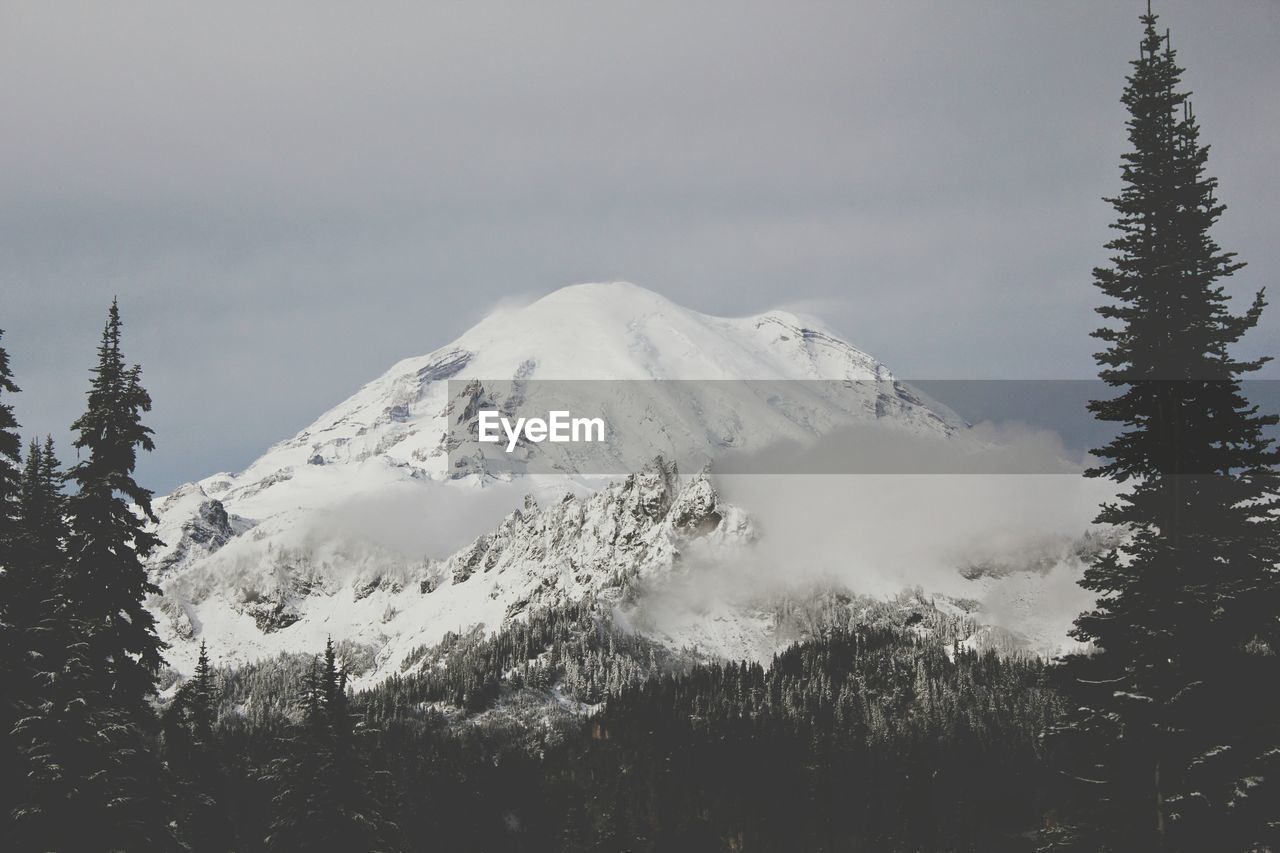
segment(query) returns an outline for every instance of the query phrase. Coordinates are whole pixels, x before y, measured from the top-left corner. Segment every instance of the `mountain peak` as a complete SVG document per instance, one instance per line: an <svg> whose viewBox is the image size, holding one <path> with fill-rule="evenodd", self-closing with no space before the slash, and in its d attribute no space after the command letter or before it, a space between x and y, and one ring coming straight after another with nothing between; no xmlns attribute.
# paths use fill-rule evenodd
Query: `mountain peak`
<svg viewBox="0 0 1280 853"><path fill-rule="evenodd" d="M536 302L589 301L652 300L674 305L671 301L657 292L628 281L608 281L606 282L585 282L562 286L539 298Z"/></svg>
<svg viewBox="0 0 1280 853"><path fill-rule="evenodd" d="M287 441L277 444L239 475L203 482L231 514L260 519L285 510L304 510L408 481L442 480L491 468L483 464L460 471L450 467L450 413L458 411L449 380L471 382L488 392L533 380L735 380L796 381L776 398L746 409L696 382L664 389L654 408L633 411L614 408L613 421L631 459L676 453L683 444L704 445L708 457L727 449L750 450L778 440L805 441L849 419L887 419L946 434L960 422L947 412L937 415L897 388L892 373L876 359L812 322L781 309L739 318L717 317L688 309L649 289L625 282L596 282L562 287L527 305L498 309L445 347L401 361ZM815 392L813 380L830 380L847 388Z"/></svg>

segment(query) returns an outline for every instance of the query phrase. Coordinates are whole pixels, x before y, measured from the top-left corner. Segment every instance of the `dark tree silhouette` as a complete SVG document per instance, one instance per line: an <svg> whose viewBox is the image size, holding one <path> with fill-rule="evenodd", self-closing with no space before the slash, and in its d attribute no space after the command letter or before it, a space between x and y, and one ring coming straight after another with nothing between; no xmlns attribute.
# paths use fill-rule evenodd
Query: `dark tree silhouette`
<svg viewBox="0 0 1280 853"><path fill-rule="evenodd" d="M394 828L384 820L370 784L370 772L355 735L355 722L348 704L346 678L338 666L334 644L328 640L322 663L313 663L305 678L299 704L302 718L283 742L284 753L271 764L269 777L276 789L268 846L272 851L304 851L320 849L380 851L395 849Z"/></svg>
<svg viewBox="0 0 1280 853"><path fill-rule="evenodd" d="M22 712L23 691L20 686L26 681L25 638L17 621L21 613L17 593L27 582L16 559L20 550L20 456L21 440L17 431L18 425L6 396L20 391L14 382L7 352L0 344L0 681L6 688L0 702L0 791L0 829L9 824L9 816L15 806L22 777L11 731Z"/></svg>
<svg viewBox="0 0 1280 853"><path fill-rule="evenodd" d="M193 851L224 851L235 847L233 817L228 806L229 796L227 775L223 767L216 727L220 695L205 644L202 642L193 677L179 687L162 716L163 756L178 785L177 807L179 832L185 844Z"/></svg>
<svg viewBox="0 0 1280 853"><path fill-rule="evenodd" d="M1205 173L1207 157L1169 38L1148 11L1140 51L1124 93L1131 151L1123 156L1123 189L1111 202L1117 214L1110 266L1094 270L1095 282L1109 301L1098 311L1110 323L1093 334L1107 345L1097 356L1101 378L1119 393L1089 405L1098 419L1122 425L1117 437L1096 453L1104 461L1088 475L1109 478L1128 487L1115 503L1104 504L1097 521L1128 530L1128 539L1089 567L1082 585L1099 596L1094 609L1079 616L1073 636L1094 645L1093 653L1068 657L1062 675L1072 714L1056 740L1063 755L1072 757L1083 817L1063 845L1092 850L1242 850L1276 839L1280 784L1280 668L1280 592L1276 462L1280 457L1263 431L1278 421L1247 403L1240 380L1266 361L1240 361L1229 351L1258 320L1265 302L1260 292L1244 315L1232 315L1222 281L1244 266L1219 247L1209 232L1225 208L1216 200L1216 181Z"/></svg>
<svg viewBox="0 0 1280 853"><path fill-rule="evenodd" d="M24 779L16 810L16 850L163 850L175 847L168 773L151 749L152 707L160 645L142 598L152 590L141 561L155 541L128 500L149 516L149 494L132 480L137 447L151 448L150 432L137 419L151 404L139 381L139 368L125 368L120 349L120 317L113 302L101 344L85 414L72 426L80 433L75 446L88 454L69 473L79 491L63 503L51 442L28 464L22 504L26 522L27 628L31 695L13 731Z"/></svg>
<svg viewBox="0 0 1280 853"><path fill-rule="evenodd" d="M152 431L141 423L140 414L150 410L151 399L140 383L140 367L127 367L121 349L121 320L117 304L113 301L99 347L85 413L71 426L78 434L73 446L83 455L68 473L77 490L68 503L71 534L68 545L68 571L63 593L69 614L85 626L96 673L100 676L104 695L108 695L115 706L135 714L142 725L149 725L153 717L149 704L164 645L155 633L155 618L143 605L146 595L160 592L149 580L143 561L159 541L144 525L152 516L149 492L133 479L138 449L153 450Z"/></svg>

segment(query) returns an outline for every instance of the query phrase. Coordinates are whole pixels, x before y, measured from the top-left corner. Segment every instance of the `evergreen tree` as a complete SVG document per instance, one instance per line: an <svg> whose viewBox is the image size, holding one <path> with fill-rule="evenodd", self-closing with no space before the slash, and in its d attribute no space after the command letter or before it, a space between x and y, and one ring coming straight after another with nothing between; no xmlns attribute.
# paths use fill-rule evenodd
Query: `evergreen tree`
<svg viewBox="0 0 1280 853"><path fill-rule="evenodd" d="M147 749L145 738L128 713L112 706L95 671L85 627L71 612L62 591L66 583L64 544L68 535L62 481L52 439L47 438L42 447L33 442L25 464L20 501L21 548L24 571L19 594L21 645L26 662L24 677L13 685L24 711L13 732L23 778L11 843L14 850L166 849L171 840L164 817L167 804L155 781L163 778L163 769Z"/></svg>
<svg viewBox="0 0 1280 853"><path fill-rule="evenodd" d="M313 802L323 781L320 777L320 752L326 748L327 734L322 722L320 682L317 663L313 660L309 670L304 677L298 703L301 719L293 724L281 741L281 754L272 760L267 770L266 779L274 788L270 830L264 842L271 851L303 851L320 840L314 831L312 822L316 813Z"/></svg>
<svg viewBox="0 0 1280 853"><path fill-rule="evenodd" d="M171 808L163 782L166 771L151 751L133 715L113 705L103 689L90 643L79 638L88 636L88 627L59 608L40 628L62 642L62 653L41 665L38 702L15 726L24 772L24 782L10 849L21 851L96 851L169 850L175 847L168 816Z"/></svg>
<svg viewBox="0 0 1280 853"><path fill-rule="evenodd" d="M335 649L331 639L326 644L322 674L325 712L330 750L329 765L326 769L331 806L327 812L327 836L340 842L337 846L344 849L380 850L378 842L382 827L370 785L369 773L356 738L356 721L349 706L346 675L337 665Z"/></svg>
<svg viewBox="0 0 1280 853"><path fill-rule="evenodd" d="M200 743L212 743L217 711L217 688L208 656L206 644L202 641L196 667L193 675L190 706L192 723L191 728L193 738Z"/></svg>
<svg viewBox="0 0 1280 853"><path fill-rule="evenodd" d="M21 454L21 442L11 404L6 401L5 395L16 393L20 390L13 380L7 350L0 344L0 631L6 631L14 610L10 588L15 571L20 536ZM6 667L12 662L4 661ZM0 330L0 340L4 331Z"/></svg>
<svg viewBox="0 0 1280 853"><path fill-rule="evenodd" d="M1087 571L1082 584L1100 597L1076 622L1075 638L1093 644L1094 652L1067 658L1062 674L1073 715L1056 740L1063 753L1083 760L1070 771L1079 781L1085 815L1074 845L1084 850L1241 850L1276 841L1280 786L1280 668L1280 602L1277 453L1263 431L1278 422L1247 402L1240 380L1266 361L1238 361L1229 350L1257 323L1264 303L1260 292L1244 315L1232 315L1222 281L1243 267L1209 233L1225 208L1215 199L1216 181L1205 173L1207 157L1168 36L1160 34L1148 9L1140 52L1122 99L1129 112L1130 152L1124 155L1122 192L1110 201L1117 214L1110 266L1094 270L1095 282L1109 301L1098 312L1110 323L1093 334L1107 345L1098 356L1101 377L1118 394L1089 404L1098 419L1123 425L1117 436L1097 453L1103 463L1087 473L1128 486L1115 503L1104 504L1097 521L1129 530L1125 544L1099 558Z"/></svg>
<svg viewBox="0 0 1280 853"><path fill-rule="evenodd" d="M314 663L304 683L301 699L302 720L284 744L284 755L273 763L269 775L277 787L268 848L279 851L301 851L319 849L378 851L394 849L393 828L382 817L372 787L367 762L356 739L355 721L349 707L345 674L338 668L335 648L331 640L327 642L322 665Z"/></svg>
<svg viewBox="0 0 1280 853"><path fill-rule="evenodd" d="M63 492L64 475L61 469L52 437L47 435L42 445L33 439L29 445L20 500L24 534L38 549L50 554L59 553L66 535L66 498Z"/></svg>
<svg viewBox="0 0 1280 853"><path fill-rule="evenodd" d="M71 427L79 433L74 445L83 456L68 474L78 489L68 502L71 533L68 549L69 567L64 592L71 617L84 624L105 692L117 706L136 715L141 724L148 725L153 716L148 705L164 645L154 631L155 619L142 603L147 595L160 592L148 579L143 561L159 542L144 524L153 518L150 493L132 478L138 449L153 450L152 431L141 423L140 414L150 410L151 399L140 383L140 366L127 367L121 349L121 319L114 300L101 339L85 412Z"/></svg>
<svg viewBox="0 0 1280 853"><path fill-rule="evenodd" d="M4 401L4 395L18 393L20 388L14 383L7 352L0 344L0 548L5 548L13 538L17 517L15 504L19 493L21 440L17 432L18 425L13 413L12 405ZM0 560L5 559L0 551ZM4 331L0 330L0 340Z"/></svg>
<svg viewBox="0 0 1280 853"><path fill-rule="evenodd" d="M65 565L65 544L68 533L66 521L66 498L63 492L63 477L51 437L47 437L42 445L32 439L24 466L18 501L18 516L16 550L19 557L12 573L8 599L16 615L17 624L29 625L37 621L52 606L50 601L57 593Z"/></svg>
<svg viewBox="0 0 1280 853"><path fill-rule="evenodd" d="M30 444L19 491L16 533L12 549L14 559L6 571L4 603L10 613L7 621L11 630L11 649L18 661L6 683L12 702L25 712L36 705L41 677L63 651L53 629L56 601L65 558L64 545L67 534L65 520L65 497L62 491L62 477L51 437L42 446L33 440Z"/></svg>
<svg viewBox="0 0 1280 853"><path fill-rule="evenodd" d="M224 851L234 848L234 827L228 807L227 778L222 766L215 726L217 719L218 689L205 646L203 642L193 676L179 688L163 714L164 757L179 786L178 824L180 833L189 849L197 851Z"/></svg>
<svg viewBox="0 0 1280 853"><path fill-rule="evenodd" d="M21 444L12 407L4 396L20 391L12 378L7 351L0 344L0 682L6 685L5 695L0 700L0 762L4 769L0 771L0 829L6 826L15 803L20 777L11 731L21 712L20 691L8 688L25 679L26 664L22 654L23 642L15 621L20 613L14 594L20 568L16 562L19 534L19 512L17 502L20 492L19 457Z"/></svg>
<svg viewBox="0 0 1280 853"><path fill-rule="evenodd" d="M65 503L66 531L61 523L64 511L51 441L28 467L28 482L21 501L27 520L31 601L28 628L31 638L32 698L13 730L25 778L15 813L18 832L14 847L21 850L165 850L174 846L167 773L150 748L147 730L155 721L148 700L161 659L152 616L141 606L144 595L153 591L141 561L156 542L126 498L149 516L149 494L132 480L137 447L151 448L150 432L137 419L151 404L139 381L140 369L125 367L120 351L120 318L113 302L100 348L86 412L73 426L80 434L75 446L88 454L70 472L80 490Z"/></svg>

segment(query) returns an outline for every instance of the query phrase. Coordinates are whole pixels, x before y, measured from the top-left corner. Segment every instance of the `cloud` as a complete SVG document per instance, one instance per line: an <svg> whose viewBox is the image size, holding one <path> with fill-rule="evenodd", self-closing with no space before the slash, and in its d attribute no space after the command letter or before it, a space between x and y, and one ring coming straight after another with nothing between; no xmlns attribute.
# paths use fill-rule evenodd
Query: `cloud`
<svg viewBox="0 0 1280 853"><path fill-rule="evenodd" d="M909 473L829 473L848 463L839 435L802 450L788 448L790 470L810 473L758 474L719 474L714 478L724 500L749 512L760 535L756 544L727 562L710 561L685 597L691 601L736 600L834 579L857 593L884 597L916 585L928 592L980 600L983 620L1025 634L1036 648L1052 651L1064 646L1071 622L1093 599L1077 585L1081 565L1074 554L1081 536L1092 527L1099 505L1115 495L1114 483L1081 477L1079 465L1064 461L1062 442L1051 432L1005 423L982 425L978 432L992 459L1005 450L1012 468L987 467L966 472L974 448L968 443L891 433L894 449L909 460L911 447L926 447L932 456L928 466ZM970 580L960 570L983 567L991 576ZM660 602L669 609L676 597L668 596Z"/></svg>
<svg viewBox="0 0 1280 853"><path fill-rule="evenodd" d="M443 558L465 546L476 537L492 531L504 517L522 505L526 495L560 498L566 490L582 494L584 487L574 479L566 477L529 477L476 487L465 484L433 482L403 484L360 495L321 509L309 523L319 536L339 538L350 537L371 542L410 558Z"/></svg>
<svg viewBox="0 0 1280 853"><path fill-rule="evenodd" d="M1096 480L1054 475L825 475L747 476L719 478L725 499L748 510L758 521L761 533L757 558L787 575L802 579L829 575L841 579L856 590L879 594L918 584L935 591L961 595L966 588L958 569L978 553L989 559L1005 558L1036 542L1055 537L1077 537L1090 527L1100 501L1111 493Z"/></svg>
<svg viewBox="0 0 1280 853"><path fill-rule="evenodd" d="M1098 197L1115 192L1124 140L1120 87L1136 45L1138 9L1127 5L987 3L698 3L391 5L376 13L310 4L214 4L178 11L160 5L28 4L6 10L0 41L0 106L8 131L0 140L0 321L23 394L15 402L26 430L62 439L81 406L98 333L111 295L121 296L128 357L143 362L158 450L142 460L143 479L161 491L216 470L236 470L396 361L447 344L502 298L590 280L633 280L703 312L737 316L809 299L829 326L906 377L1089 376L1094 294L1087 271L1105 258L1108 212ZM1268 146L1280 128L1280 102L1272 96L1280 21L1273 4L1239 3L1228 16L1208 4L1170 0L1160 9L1184 60L1228 210L1218 240L1253 264L1236 278L1243 293L1280 259L1270 228L1280 169ZM1279 313L1268 312L1244 353L1274 349Z"/></svg>
<svg viewBox="0 0 1280 853"><path fill-rule="evenodd" d="M779 442L755 452L728 452L716 462L716 470L723 474L826 475L847 474L916 476L921 475L1079 475L1083 470L1084 457L1074 458L1057 432L1014 422L983 422L950 436L914 433L891 421L849 425L831 430L809 442Z"/></svg>

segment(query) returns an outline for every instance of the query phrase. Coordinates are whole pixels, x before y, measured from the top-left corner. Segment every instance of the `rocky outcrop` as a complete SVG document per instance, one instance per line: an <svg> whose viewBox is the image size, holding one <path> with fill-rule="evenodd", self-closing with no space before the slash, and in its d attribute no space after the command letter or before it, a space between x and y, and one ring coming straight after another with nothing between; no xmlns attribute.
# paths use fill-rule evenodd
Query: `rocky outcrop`
<svg viewBox="0 0 1280 853"><path fill-rule="evenodd" d="M151 560L152 576L157 579L166 578L197 559L214 553L249 526L248 522L229 514L221 500L209 496L198 484L187 484L159 503L158 510L169 524L158 532L165 545Z"/></svg>
<svg viewBox="0 0 1280 853"><path fill-rule="evenodd" d="M570 494L542 508L531 498L505 518L495 530L480 537L438 565L438 574L453 584L469 583L476 575L491 575L496 592L516 592L507 613L510 618L533 606L552 606L603 594L621 598L637 578L673 571L685 542L714 532L730 509L723 507L705 469L682 484L676 464L659 458L640 471L583 499ZM743 543L750 538L748 523L735 536Z"/></svg>

